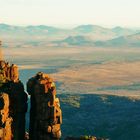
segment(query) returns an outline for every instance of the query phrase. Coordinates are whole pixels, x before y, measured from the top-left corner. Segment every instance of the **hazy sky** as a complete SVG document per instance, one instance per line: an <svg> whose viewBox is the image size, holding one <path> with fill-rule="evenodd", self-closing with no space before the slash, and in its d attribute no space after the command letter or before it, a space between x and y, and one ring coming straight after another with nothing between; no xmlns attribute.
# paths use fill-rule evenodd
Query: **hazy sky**
<svg viewBox="0 0 140 140"><path fill-rule="evenodd" d="M82 24L97 24L105 26L113 26L117 25L124 26L136 27L140 27L140 0L0 0L0 23L4 22L4 23L20 25L35 24L57 25L59 26L62 25L68 26Z"/></svg>

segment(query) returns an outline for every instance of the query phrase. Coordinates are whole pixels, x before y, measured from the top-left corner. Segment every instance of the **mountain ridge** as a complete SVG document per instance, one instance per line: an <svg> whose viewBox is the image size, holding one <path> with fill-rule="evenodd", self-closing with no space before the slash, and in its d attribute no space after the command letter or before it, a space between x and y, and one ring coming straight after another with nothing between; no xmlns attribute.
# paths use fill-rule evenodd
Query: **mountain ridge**
<svg viewBox="0 0 140 140"><path fill-rule="evenodd" d="M120 34L124 33L126 35L130 34L133 33L131 34L138 32L138 30L133 30L121 27L110 28L106 28L98 25L94 25L90 24L86 25L81 25L71 29L67 29L50 26L44 25L34 25L22 26L12 25L1 23L0 24L0 31L6 31L8 30L10 32L15 31L13 32L20 31L28 33L26 32L29 31L42 31L46 30L52 33L60 32L64 32L65 31L69 33L75 32L75 33L77 32L76 36L77 35L84 33L84 34L91 33L91 32L94 33L98 33L98 32L102 34L112 33L117 34L118 34L119 31L119 35Z"/></svg>
<svg viewBox="0 0 140 140"><path fill-rule="evenodd" d="M113 28L107 28L97 25L88 24L86 25L81 25L74 28L68 29L60 28L51 26L43 25L36 25L20 26L10 25L2 23L0 25L0 37L2 41L3 39L5 43L4 46L21 46L19 47L26 46L39 46L41 45L46 46L69 45L91 46L107 46L114 45L113 42L114 42L118 43L114 40L118 38L120 39L120 43L124 40L125 40L123 37L136 34L140 32L139 30L133 30L128 28L124 28L119 26L117 26ZM136 39L134 40L139 40L138 36ZM136 43L137 47L140 43Z"/></svg>
<svg viewBox="0 0 140 140"><path fill-rule="evenodd" d="M101 46L122 46L120 47L125 46L133 47L131 46L135 47L133 46L138 47L140 47L140 32L138 33L126 36L121 36L110 40L104 41L99 41L95 43L96 45Z"/></svg>

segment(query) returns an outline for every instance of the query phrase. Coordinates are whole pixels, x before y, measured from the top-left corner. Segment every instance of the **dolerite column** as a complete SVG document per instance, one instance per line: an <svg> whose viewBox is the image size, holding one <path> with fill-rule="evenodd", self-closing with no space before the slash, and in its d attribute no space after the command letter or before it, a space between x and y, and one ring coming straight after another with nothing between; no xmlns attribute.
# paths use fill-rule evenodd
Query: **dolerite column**
<svg viewBox="0 0 140 140"><path fill-rule="evenodd" d="M30 121L30 140L59 140L61 137L61 131L62 117L62 113L60 107L59 99L57 98L56 97L56 89L55 84L52 78L50 78L47 74L40 72L39 72L27 82L27 90L28 92L31 96L31 109L30 116L31 114Z"/></svg>
<svg viewBox="0 0 140 140"><path fill-rule="evenodd" d="M0 107L1 105L0 110L0 140L24 140L25 138L25 114L27 110L27 95L24 91L24 89L23 85L20 81L19 79L18 68L17 66L13 64L10 67L10 64L2 60L1 62L0 60Z"/></svg>
<svg viewBox="0 0 140 140"><path fill-rule="evenodd" d="M1 91L0 96L0 140L12 140L13 137L11 125L13 121L12 119L13 118L9 116L9 103L10 105L9 96L7 93L2 93Z"/></svg>
<svg viewBox="0 0 140 140"><path fill-rule="evenodd" d="M11 82L10 85L10 102L11 100L10 107L10 111L11 109L10 115L11 115L13 119L12 128L13 136L13 140L25 140L25 116L27 109L27 95L24 90L23 84L19 81L20 82Z"/></svg>

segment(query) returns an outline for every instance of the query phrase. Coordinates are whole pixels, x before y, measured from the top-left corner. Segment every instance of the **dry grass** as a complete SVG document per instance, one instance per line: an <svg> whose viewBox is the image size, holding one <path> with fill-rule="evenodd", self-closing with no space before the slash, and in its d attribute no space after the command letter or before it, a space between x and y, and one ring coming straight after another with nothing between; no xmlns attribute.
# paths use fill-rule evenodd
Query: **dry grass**
<svg viewBox="0 0 140 140"><path fill-rule="evenodd" d="M104 94L124 96L128 96L132 98L140 98L140 93L139 95L140 87L140 48L110 48L78 47L45 47L43 46L38 48L33 47L25 48L10 48L12 49L6 48L4 50L6 59L12 62L16 63L20 65L20 69L41 69L54 68L59 71L51 75L59 82L62 83L59 88L58 92L63 93L71 93Z"/></svg>
<svg viewBox="0 0 140 140"><path fill-rule="evenodd" d="M68 69L63 69L58 72L58 73L51 75L56 78L56 81L63 83L60 88L62 90L59 92L66 91L64 92L81 93L89 93L106 94L110 94L122 96L131 96L136 97L136 98L140 96L139 92L140 92L139 90L127 90L125 87L123 90L123 88L115 90L104 90L108 87L119 86L123 87L124 86L129 86L134 84L135 83L140 83L140 62L129 62L125 63L124 62L120 63L109 63L97 65L79 66L73 66Z"/></svg>

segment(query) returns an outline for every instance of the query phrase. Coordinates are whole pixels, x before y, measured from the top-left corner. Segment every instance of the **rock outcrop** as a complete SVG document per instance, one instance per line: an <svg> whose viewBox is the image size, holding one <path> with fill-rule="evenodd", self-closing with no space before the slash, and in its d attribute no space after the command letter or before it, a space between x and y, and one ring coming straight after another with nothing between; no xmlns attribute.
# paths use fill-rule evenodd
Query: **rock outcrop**
<svg viewBox="0 0 140 140"><path fill-rule="evenodd" d="M39 72L27 82L27 90L28 92L31 96L31 101L30 120L30 140L57 140L61 138L61 129L60 127L62 123L62 113L60 107L59 99L57 98L56 97L56 89L55 84L52 78L50 78L47 74L40 72Z"/></svg>
<svg viewBox="0 0 140 140"><path fill-rule="evenodd" d="M17 66L13 64L11 65L8 63L2 60L0 62L0 140L24 140L25 134L25 114L27 110L27 95L24 90L24 86L23 85L19 79L18 68Z"/></svg>

